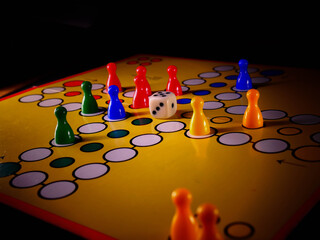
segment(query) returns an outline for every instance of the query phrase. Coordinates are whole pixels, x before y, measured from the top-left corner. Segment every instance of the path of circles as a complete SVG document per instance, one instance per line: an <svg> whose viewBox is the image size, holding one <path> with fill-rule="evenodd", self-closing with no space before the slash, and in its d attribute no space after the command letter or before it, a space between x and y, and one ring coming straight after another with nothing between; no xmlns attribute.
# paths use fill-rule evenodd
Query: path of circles
<svg viewBox="0 0 320 240"><path fill-rule="evenodd" d="M134 159L138 154L141 148L154 146L162 142L165 134L184 131L186 137L190 137L184 121L164 121L154 127L158 134L147 133L131 137L130 141L131 147L120 147L106 150L102 143L96 142L81 144L81 135L100 133L106 130L110 121L105 112L101 110L102 122L95 122L87 123L78 127L76 136L78 140L75 144L79 144L80 151L87 153L101 151L105 151L102 155L103 162L85 164L73 170L72 174L75 179L71 181L63 180L49 183L45 183L48 178L48 174L41 171L32 171L16 174L21 168L21 162L32 162L39 161L49 158L53 153L53 147L66 147L54 143L54 138L50 142L50 147L40 147L27 150L19 155L20 162L7 162L1 164L0 177L14 175L9 184L16 188L27 188L42 185L37 194L44 199L58 199L66 197L76 192L79 187L75 181L95 179L106 175L110 170L109 163L125 162ZM237 146L251 144L254 150L261 153L275 154L289 150L296 159L307 162L320 162L318 158L320 154L320 132L313 133L310 138L316 145L301 146L291 150L289 142L279 138L261 139L252 143L252 138L249 134L241 132L231 132L220 134L218 128L211 127L211 134L204 137L215 137L218 143L227 146ZM68 112L81 111L81 102L65 102L62 98L46 98L46 95L50 96L59 93L65 92L64 95L70 97L83 94L77 91L69 91L69 88L80 86L84 80L71 80L63 84L63 86L49 87L42 90L41 94L28 95L20 98L19 103L35 103L40 107L55 107L62 104ZM278 120L286 118L297 126L282 127L277 130L278 134L284 136L293 136L301 134L303 130L299 126L320 124L320 116L312 114L301 114L290 116L284 111L275 109L262 110L263 119L268 120ZM197 78L192 78L182 81L183 92L188 92L192 86L207 85L212 88L222 88L228 85L224 82L209 82L221 76L222 72L234 71L238 72L233 65L216 66L211 71L199 73ZM233 101L243 97L234 87L230 87L233 92L223 92L215 95L211 101L205 101L203 109L209 111L223 108L228 115L243 115L246 109L247 105L234 105L226 107L224 101ZM252 77L253 84L257 86L265 84L271 81L270 77L284 73L276 70L263 70L260 77ZM70 157L61 157L51 161L50 166L54 168L63 168L73 164L76 160ZM130 131L123 129L117 129L109 132L105 137L112 138L123 138L130 135ZM226 124L234 120L229 116L215 116L210 119L211 124ZM132 126L143 126L154 122L150 117L131 119ZM236 228L248 226L240 223L228 227L227 234L232 235ZM213 92L204 89L195 91L192 95L207 95ZM92 83L92 90L103 90L106 85L97 83ZM180 98L177 104L189 104L192 99L186 98ZM135 91L127 91L122 94L123 97L132 98ZM191 119L192 112L181 113L182 118ZM237 75L229 75L224 78L228 81L236 80ZM259 72L258 68L248 68L249 73ZM247 227L249 236L252 229ZM126 119L132 116L128 114Z"/></svg>

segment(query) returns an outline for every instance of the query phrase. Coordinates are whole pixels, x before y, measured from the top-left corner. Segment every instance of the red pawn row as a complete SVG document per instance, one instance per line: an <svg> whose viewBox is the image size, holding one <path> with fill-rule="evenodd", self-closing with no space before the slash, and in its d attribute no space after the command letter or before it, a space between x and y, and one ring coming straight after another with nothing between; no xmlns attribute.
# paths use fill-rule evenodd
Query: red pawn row
<svg viewBox="0 0 320 240"><path fill-rule="evenodd" d="M149 107L149 98L152 94L151 88L147 80L146 75L146 68L143 66L138 66L136 70L137 75L134 79L135 87L136 85L135 92L133 98L132 108L136 109L141 108L145 108ZM167 69L168 75L169 73L169 78L167 83L166 90L172 92L177 96L182 95L182 89L180 84L177 78L177 67L171 64ZM116 63L109 63L106 67L109 74L107 82L107 89L112 85L118 86L120 92L122 89L121 84L117 76L116 71Z"/></svg>

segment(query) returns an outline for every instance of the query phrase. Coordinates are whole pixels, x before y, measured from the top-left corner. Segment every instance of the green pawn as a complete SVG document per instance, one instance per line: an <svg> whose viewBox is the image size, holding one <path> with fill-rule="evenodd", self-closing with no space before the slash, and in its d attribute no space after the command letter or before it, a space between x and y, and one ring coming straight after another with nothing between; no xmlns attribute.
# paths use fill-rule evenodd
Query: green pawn
<svg viewBox="0 0 320 240"><path fill-rule="evenodd" d="M57 119L57 125L55 131L55 142L58 144L71 144L75 142L75 139L74 134L72 129L68 123L66 119L66 116L67 112L66 108L60 106L55 109L55 112L54 112Z"/></svg>
<svg viewBox="0 0 320 240"><path fill-rule="evenodd" d="M92 86L92 84L88 81L84 81L81 85L82 91L83 89L84 95L82 101L82 113L85 114L91 114L96 113L99 111L97 103L91 92Z"/></svg>

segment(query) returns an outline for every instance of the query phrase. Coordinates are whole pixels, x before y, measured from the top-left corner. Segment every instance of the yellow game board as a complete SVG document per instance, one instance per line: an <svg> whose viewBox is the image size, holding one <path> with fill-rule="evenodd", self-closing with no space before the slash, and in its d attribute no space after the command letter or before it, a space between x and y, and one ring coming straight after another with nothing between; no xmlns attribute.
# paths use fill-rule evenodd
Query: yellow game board
<svg viewBox="0 0 320 240"><path fill-rule="evenodd" d="M127 113L126 119L119 121L110 121L104 111L97 115L88 117L81 114L81 103L83 95L80 86L83 81L91 81L93 88L92 92L99 106L107 109L109 97L105 90L108 73L105 66L24 91L5 98L0 103L1 113L0 120L0 201L15 207L87 238L116 239L168 239L171 220L175 210L170 196L172 191L179 187L188 188L193 195L192 212L201 204L207 202L216 205L220 213L218 228L225 239L283 239L309 209L319 200L320 174L320 133L319 82L320 72L315 70L256 65L249 64L248 70L254 85L260 92L259 106L262 112L265 127L257 129L242 128L242 117L247 105L245 93L234 89L239 69L237 63L231 63L148 55L140 55L117 62L117 74L124 90L119 96ZM178 111L171 119L153 119L148 109L130 109L135 88L133 80L138 65L144 65L147 69L147 78L153 92L164 90L168 79L167 67L174 64L178 69L177 76L182 86L183 95L178 97ZM212 135L202 139L190 138L188 131L192 112L190 101L195 95L204 98L204 112L209 121ZM57 122L53 110L58 106L63 106L68 110L67 119L78 139L76 144L61 147L54 142L54 130Z"/></svg>

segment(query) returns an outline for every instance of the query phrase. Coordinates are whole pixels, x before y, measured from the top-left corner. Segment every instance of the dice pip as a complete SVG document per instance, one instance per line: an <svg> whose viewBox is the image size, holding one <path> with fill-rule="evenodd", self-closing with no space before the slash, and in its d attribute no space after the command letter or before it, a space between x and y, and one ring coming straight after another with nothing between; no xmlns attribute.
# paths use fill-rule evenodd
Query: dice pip
<svg viewBox="0 0 320 240"><path fill-rule="evenodd" d="M169 118L175 114L177 110L177 102L175 94L171 92L167 91L160 91L155 93L149 97L149 108L151 115L155 118Z"/></svg>

